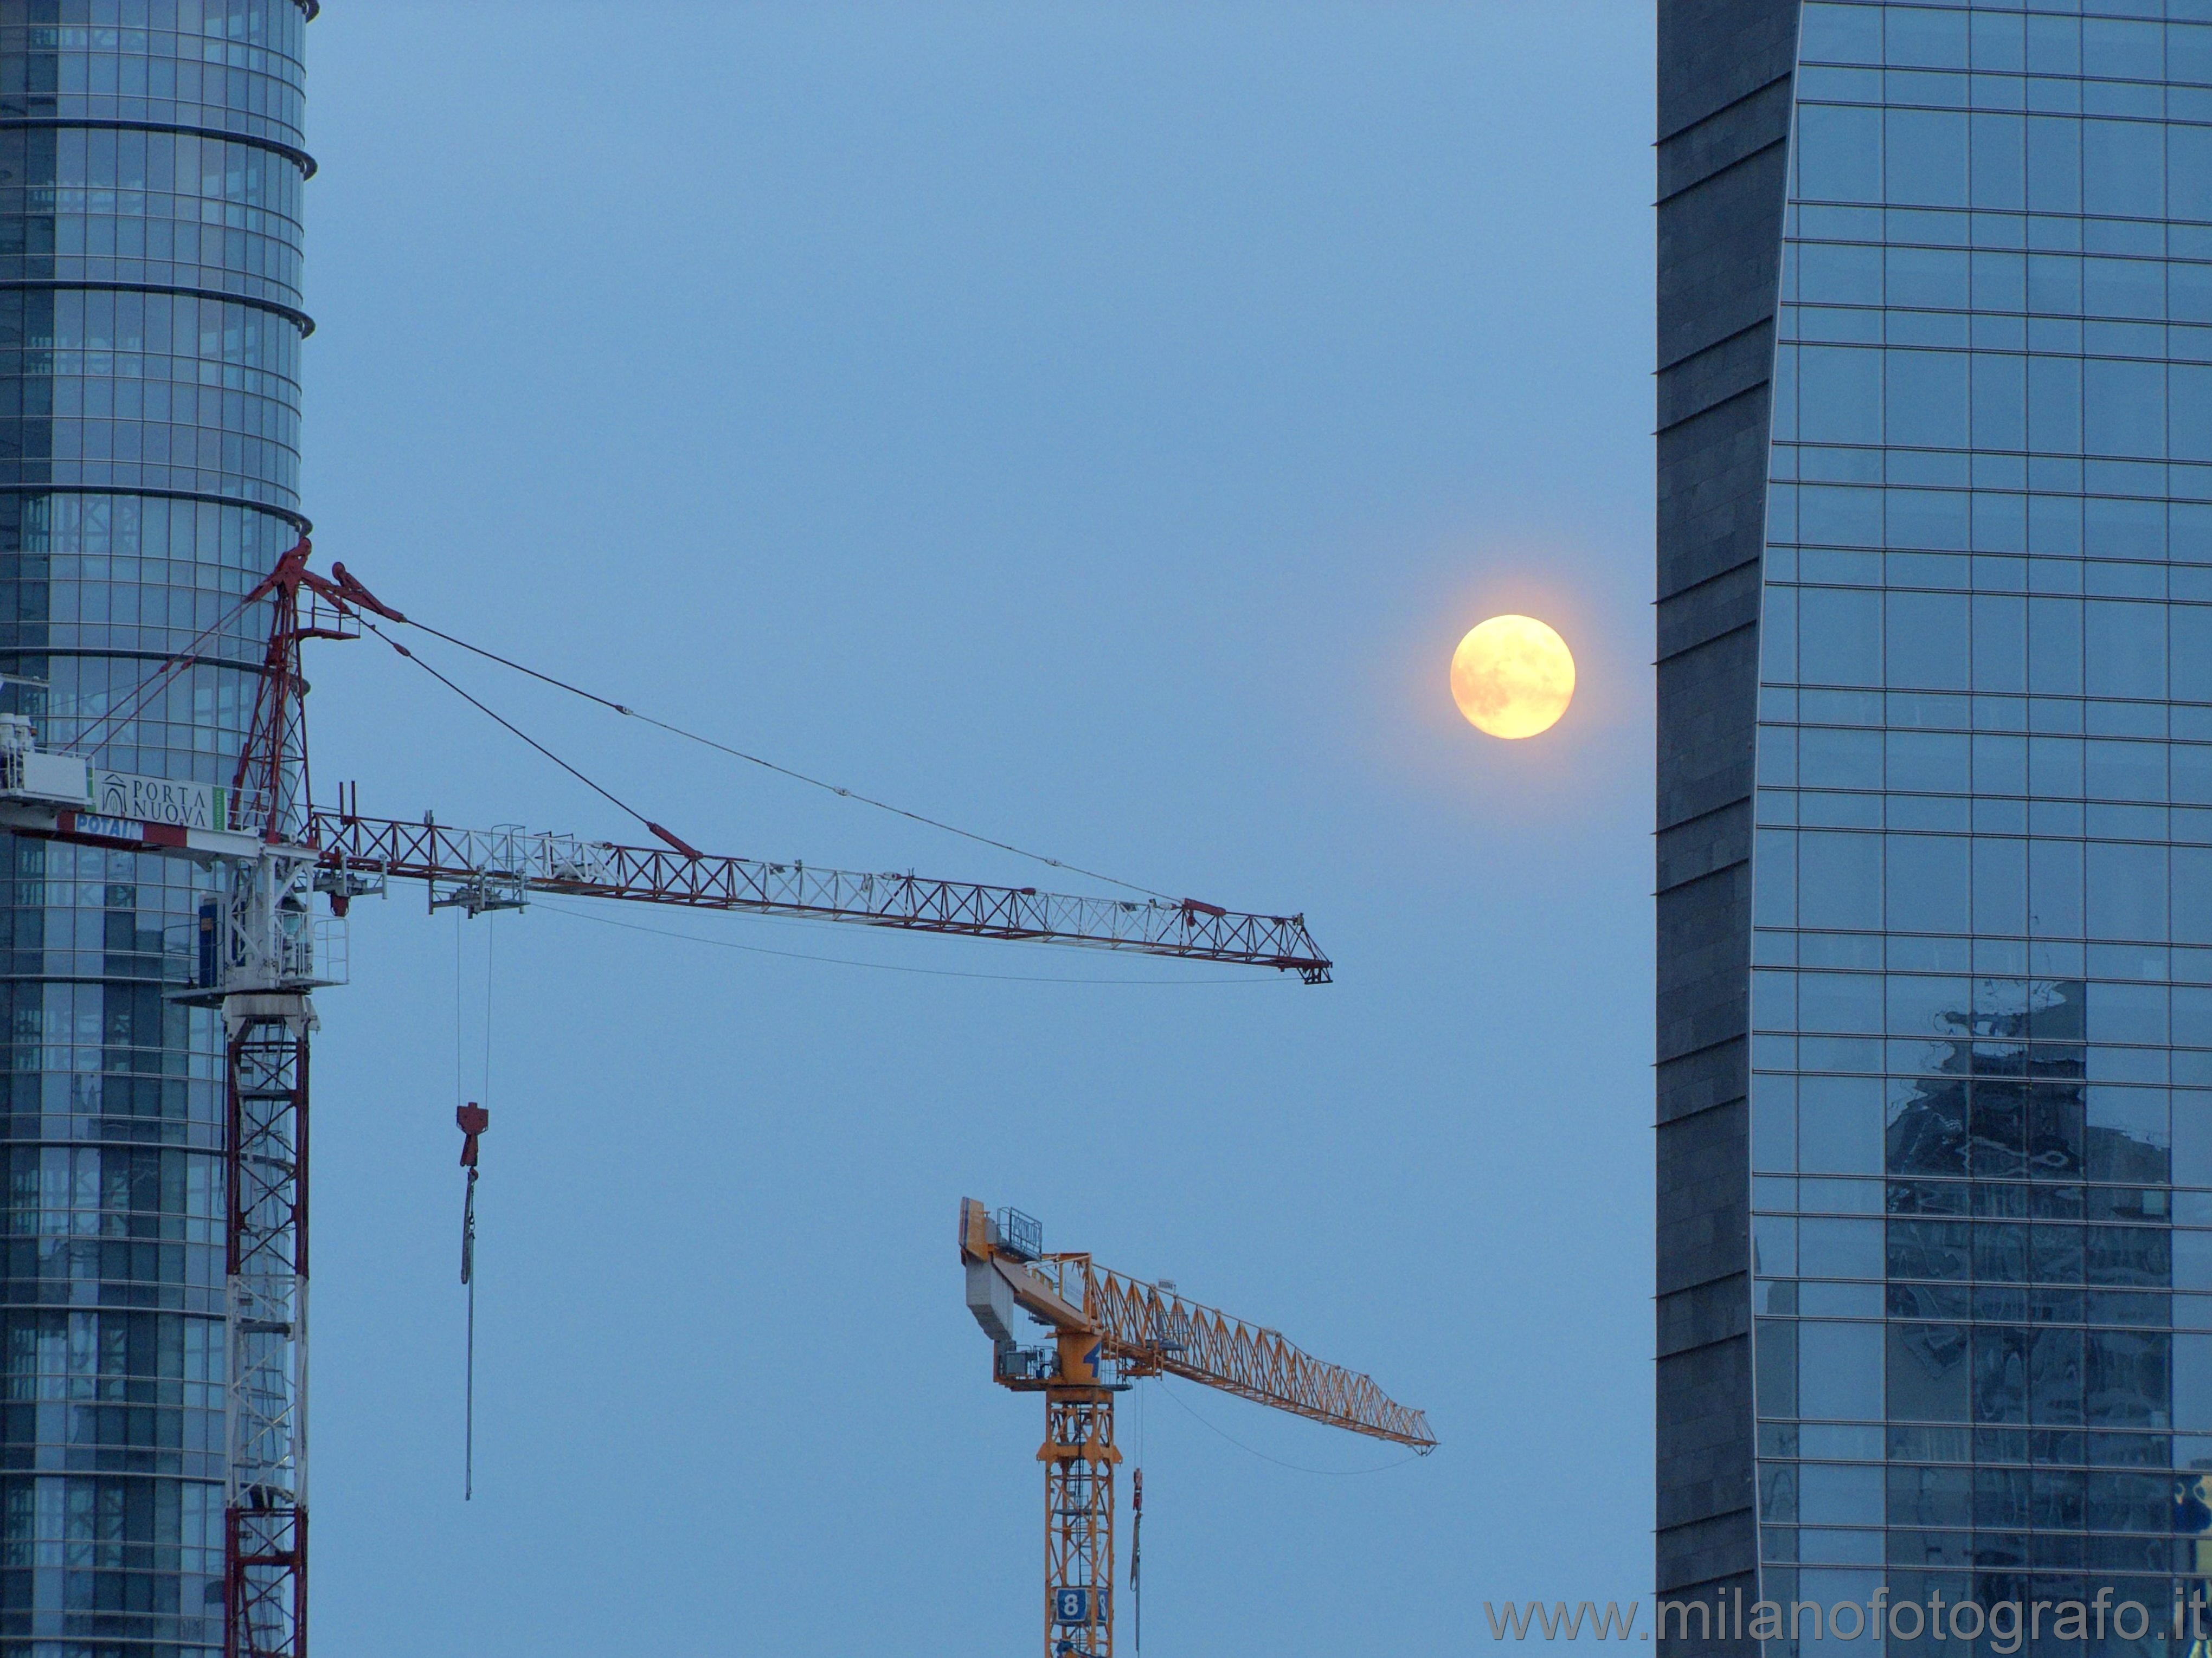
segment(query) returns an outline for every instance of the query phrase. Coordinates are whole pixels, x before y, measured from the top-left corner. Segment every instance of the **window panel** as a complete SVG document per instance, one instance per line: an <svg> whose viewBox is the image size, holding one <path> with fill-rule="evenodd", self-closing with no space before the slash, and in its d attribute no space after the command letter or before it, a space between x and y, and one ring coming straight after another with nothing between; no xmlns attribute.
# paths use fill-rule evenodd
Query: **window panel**
<svg viewBox="0 0 2212 1658"><path fill-rule="evenodd" d="M1873 489L1805 485L1799 489L1800 538L1808 543L1825 545L1874 547L1882 541L1883 491Z"/></svg>
<svg viewBox="0 0 2212 1658"><path fill-rule="evenodd" d="M2027 1331L1997 1327L1978 1327L1972 1331L1972 1420L1981 1424L2026 1423Z"/></svg>
<svg viewBox="0 0 2212 1658"><path fill-rule="evenodd" d="M2027 120L2028 205L2033 211L2069 214L2081 211L2081 121L2069 117L2037 115Z"/></svg>
<svg viewBox="0 0 2212 1658"><path fill-rule="evenodd" d="M2087 871L2088 936L2094 938L2160 941L2167 934L2166 853L2163 847L2092 842L2087 846Z"/></svg>
<svg viewBox="0 0 2212 1658"><path fill-rule="evenodd" d="M2168 264L2168 313L2171 319L2179 322L2201 323L2212 322L2212 266L2175 261Z"/></svg>
<svg viewBox="0 0 2212 1658"><path fill-rule="evenodd" d="M1814 242L1796 244L1792 251L1796 262L1800 299L1808 302L1856 306L1879 306L1883 297L1883 251L1877 246Z"/></svg>
<svg viewBox="0 0 2212 1658"><path fill-rule="evenodd" d="M2019 796L2027 793L2027 741L2022 737L1978 735L1972 739L1972 785L1976 793L1986 796ZM1984 685L1977 673L1977 689L2018 689L2019 686ZM1978 612L1978 669L1979 665L1978 646L1980 619Z"/></svg>
<svg viewBox="0 0 2212 1658"><path fill-rule="evenodd" d="M2158 458L2166 455L2166 371L2162 364L2092 359L2084 365L2084 443L2087 452L2101 455Z"/></svg>
<svg viewBox="0 0 2212 1658"><path fill-rule="evenodd" d="M1977 447L2003 450L2025 449L2027 440L2027 360L2023 356L1984 353L1972 358L1972 437Z"/></svg>
<svg viewBox="0 0 2212 1658"><path fill-rule="evenodd" d="M1805 589L1800 594L1799 658L1804 683L1870 687L1881 684L1881 596L1875 593L1832 589Z"/></svg>
<svg viewBox="0 0 2212 1658"><path fill-rule="evenodd" d="M2149 81L2161 80L2164 73L2164 31L2158 22L2092 18L2082 22L2082 73L2091 76ZM2142 10L2149 9L2130 6L2126 9Z"/></svg>
<svg viewBox="0 0 2212 1658"><path fill-rule="evenodd" d="M2173 1283L2177 1289L2212 1290L2212 1232L2183 1229L2173 1232Z"/></svg>
<svg viewBox="0 0 2212 1658"><path fill-rule="evenodd" d="M1969 1016L1968 981L1962 978L1892 974L1886 983L1887 1029L1898 1035L1955 1035L1965 1029Z"/></svg>
<svg viewBox="0 0 2212 1658"><path fill-rule="evenodd" d="M2169 212L2176 218L2202 222L2212 220L2212 128L2192 125L2168 129L2167 179Z"/></svg>
<svg viewBox="0 0 2212 1658"><path fill-rule="evenodd" d="M2163 1427L2170 1425L2169 1336L2129 1331L2090 1331L2086 1340L2087 1419L2092 1426ZM2136 1528L2135 1503L2147 1518L2151 1509L2145 1478L2093 1473L2089 1477L2090 1524L2106 1529ZM2160 1529L2170 1499L2169 1477L2154 1477Z"/></svg>
<svg viewBox="0 0 2212 1658"><path fill-rule="evenodd" d="M1887 110L1884 125L1887 198L1892 203L1933 207L1964 207L1967 205L1967 120L1964 113L1905 109Z"/></svg>
<svg viewBox="0 0 2212 1658"><path fill-rule="evenodd" d="M1875 444L1881 440L1881 386L1882 352L1868 349L1808 345L1799 349L1800 399L1799 426L1802 440L1817 443Z"/></svg>
<svg viewBox="0 0 2212 1658"><path fill-rule="evenodd" d="M1796 1092L1794 1078L1762 1074L1753 1077L1752 1086L1752 1146L1754 1168L1762 1170L1788 1170L1795 1169L1796 1155ZM1790 1235L1790 1274L1794 1274L1794 1222Z"/></svg>
<svg viewBox="0 0 2212 1658"><path fill-rule="evenodd" d="M2175 942L2212 946L2212 848L2174 847L2170 854L2172 884L2172 916ZM2177 988L2177 999L2186 993L2201 996L2209 993L2185 993Z"/></svg>
<svg viewBox="0 0 2212 1658"><path fill-rule="evenodd" d="M2038 494L2029 498L2029 550L2033 553L2059 556L2079 556L2083 550L2083 501L2078 497ZM2034 647L2039 653L2049 647L2039 639ZM2078 604L2073 610L2078 626ZM2048 582L2039 581L2034 585L2045 586Z"/></svg>
<svg viewBox="0 0 2212 1658"><path fill-rule="evenodd" d="M1800 835L1801 888L1798 923L1806 927L1871 931L1881 927L1882 841L1877 835L1844 832L1807 830Z"/></svg>
<svg viewBox="0 0 2212 1658"><path fill-rule="evenodd" d="M2091 799L2123 801L2156 802L2166 799L2166 770L2165 745L2145 742L2092 739L2086 744L2086 792Z"/></svg>
<svg viewBox="0 0 2212 1658"><path fill-rule="evenodd" d="M1927 689L1963 690L1968 688L1970 602L1965 595L1893 592L1887 595L1885 608L1886 682L1888 685Z"/></svg>
<svg viewBox="0 0 2212 1658"><path fill-rule="evenodd" d="M2172 1414L2174 1427L2197 1430L2212 1430L2212 1334L2178 1334L2172 1338Z"/></svg>
<svg viewBox="0 0 2212 1658"><path fill-rule="evenodd" d="M1977 112L1971 117L1971 178L1973 205L1978 208L2017 211L2026 206L2026 128L2022 116Z"/></svg>
<svg viewBox="0 0 2212 1658"><path fill-rule="evenodd" d="M2162 262L2143 259L2089 258L2082 261L2083 313L2095 317L2160 319L2165 316L2165 267Z"/></svg>
<svg viewBox="0 0 2212 1658"><path fill-rule="evenodd" d="M2163 604L2091 600L2084 607L2086 685L2090 695L2155 699L2166 696L2166 612Z"/></svg>
<svg viewBox="0 0 2212 1658"><path fill-rule="evenodd" d="M2023 935L2028 932L2027 902L2027 841L1978 837L1972 842L1972 914L1974 929L1979 935Z"/></svg>
<svg viewBox="0 0 2212 1658"><path fill-rule="evenodd" d="M1969 547L1969 496L1963 491L1902 488L1887 490L1885 542L1888 548L1937 551L1964 551ZM1965 586L1963 571L1958 585Z"/></svg>
<svg viewBox="0 0 2212 1658"><path fill-rule="evenodd" d="M1963 1082L1899 1078L1887 1084L1885 1167L1893 1175L1964 1175L1967 1171L1966 1092ZM1900 1236L1894 1222L1889 1236L1889 1272L1899 1275L1900 1253L1916 1242ZM1949 1044L1935 1044L1948 1054L1956 1052ZM1913 1276L1947 1276L1923 1272Z"/></svg>
<svg viewBox="0 0 2212 1658"><path fill-rule="evenodd" d="M1893 6L1885 8L1885 52L1883 61L1893 66L1964 70L1969 65L1966 14L1962 10L1942 10Z"/></svg>
<svg viewBox="0 0 2212 1658"><path fill-rule="evenodd" d="M1893 1323L1887 1327L1886 1363L1887 1415L1893 1420L1962 1423L1969 1419L1970 1345L1967 1327L1962 1325ZM1971 1518L1971 1475L1964 1469L1915 1469L1893 1466L1887 1469L1887 1515L1893 1524L1965 1525Z"/></svg>
<svg viewBox="0 0 2212 1658"><path fill-rule="evenodd" d="M1879 790L1884 786L1883 734L1871 731L1808 726L1799 731L1800 780L1803 786L1826 789Z"/></svg>
<svg viewBox="0 0 2212 1658"><path fill-rule="evenodd" d="M2170 445L2173 459L2199 462L2212 461L2212 367L2177 363L2168 369L2170 398L2169 421Z"/></svg>
<svg viewBox="0 0 2212 1658"><path fill-rule="evenodd" d="M2167 1098L2164 1090L2092 1087L2087 1102L2087 1175L2090 1179L2135 1183L2165 1183L2170 1175L2170 1128ZM2088 1264L2090 1282L2166 1285L2171 1279L2166 1231L2149 1228L2092 1228L2089 1239Z"/></svg>
<svg viewBox="0 0 2212 1658"><path fill-rule="evenodd" d="M1882 1084L1877 1078L1808 1076L1799 1082L1799 1169L1808 1174L1877 1175L1883 1172L1884 1102ZM1874 990L1872 998L1861 1001L1861 993L1854 988L1850 1007L1835 1020L1838 1027L1870 1032L1881 1029L1880 978L1874 975L1806 975L1809 977L1857 977ZM1876 1230L1860 1236L1860 1246L1869 1250L1866 1271L1842 1272L1808 1265L1804 1270L1810 1276L1881 1276L1879 1223L1863 1223Z"/></svg>
<svg viewBox="0 0 2212 1658"><path fill-rule="evenodd" d="M1972 788L1972 741L1966 734L1893 732L1887 734L1887 786L1891 791L1966 793Z"/></svg>
<svg viewBox="0 0 2212 1658"><path fill-rule="evenodd" d="M1882 1277L1884 1259L1883 1223L1878 1220L1808 1216L1800 1218L1798 1245L1799 1274L1806 1278L1868 1279ZM1801 1145L1809 1121L1801 1106Z"/></svg>
<svg viewBox="0 0 2212 1658"><path fill-rule="evenodd" d="M1883 1374L1881 1326L1807 1321L1798 1329L1802 1358L1801 1414L1815 1418L1879 1420L1881 1408Z"/></svg>
<svg viewBox="0 0 2212 1658"><path fill-rule="evenodd" d="M2149 122L2088 119L2081 123L2082 210L2094 214L2150 218L2164 214L2164 126Z"/></svg>
<svg viewBox="0 0 2212 1658"><path fill-rule="evenodd" d="M2029 447L2033 451L2066 454L2081 452L2082 440L2082 364L2070 358L2034 357L2028 363L2029 413Z"/></svg>
<svg viewBox="0 0 2212 1658"><path fill-rule="evenodd" d="M1887 440L1894 445L1931 447L1965 447L1968 440L1968 357L1963 353L1911 350L1887 353Z"/></svg>
<svg viewBox="0 0 2212 1658"><path fill-rule="evenodd" d="M1814 3L1803 7L1801 52L1806 61L1876 65L1882 62L1882 19L1880 10L1857 4Z"/></svg>
<svg viewBox="0 0 2212 1658"><path fill-rule="evenodd" d="M2083 1333L2076 1329L2045 1329L2034 1331L2030 1337L2028 1357L2028 1420L2038 1424L2072 1425L2082 1423L2084 1406L2084 1366Z"/></svg>
<svg viewBox="0 0 2212 1658"><path fill-rule="evenodd" d="M1808 105L1799 110L1796 155L1799 194L1807 200L1876 203L1881 199L1881 114L1875 109Z"/></svg>
<svg viewBox="0 0 2212 1658"><path fill-rule="evenodd" d="M1970 1171L1978 1178L2018 1179L2025 1170L2027 1124L2027 1084L2017 1081L1975 1079L1969 1088ZM1977 1279L2023 1281L2026 1276L2027 1234L2026 1227L1996 1226L1984 1223L1974 1227Z"/></svg>
<svg viewBox="0 0 2212 1658"><path fill-rule="evenodd" d="M1893 247L1887 250L1887 302L1894 307L1966 310L1970 303L1969 257L1966 252L1911 247Z"/></svg>
<svg viewBox="0 0 2212 1658"><path fill-rule="evenodd" d="M2161 501L2094 497L2083 501L2085 552L2093 558L2161 560L2166 556L2166 505Z"/></svg>
<svg viewBox="0 0 2212 1658"><path fill-rule="evenodd" d="M1891 835L1887 847L1887 913L1892 930L1917 932L1966 932L1971 878L1968 841L1960 835Z"/></svg>

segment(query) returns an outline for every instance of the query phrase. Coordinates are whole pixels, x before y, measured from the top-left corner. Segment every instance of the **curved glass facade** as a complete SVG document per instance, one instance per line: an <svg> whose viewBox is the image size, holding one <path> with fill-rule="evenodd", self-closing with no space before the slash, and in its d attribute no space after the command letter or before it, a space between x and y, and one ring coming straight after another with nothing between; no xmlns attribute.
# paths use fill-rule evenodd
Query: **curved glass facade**
<svg viewBox="0 0 2212 1658"><path fill-rule="evenodd" d="M0 662L8 707L39 714L48 747L96 736L100 764L148 775L228 785L248 719L268 616L247 613L207 635L297 537L302 226L305 0L0 0ZM6 1031L0 1133L7 1182L0 1280L0 1651L52 1658L182 1658L222 1647L223 1419L221 1033L211 1012L174 1005L166 992L191 980L196 908L211 878L181 860L0 837L0 1029ZM127 724L97 726L161 660L197 640L201 659Z"/></svg>
<svg viewBox="0 0 2212 1658"><path fill-rule="evenodd" d="M2212 1475L2212 6L2094 0L2061 9L1810 3L1802 9L1778 318L1760 628L1752 923L1750 1162L1761 1594L1771 1600L2023 1603L2088 1601L2104 1587L2154 1615L2108 1626L2092 1650L2165 1650L2175 1582L2203 1588ZM1899 1652L1966 1644L1908 1631L1888 1637Z"/></svg>

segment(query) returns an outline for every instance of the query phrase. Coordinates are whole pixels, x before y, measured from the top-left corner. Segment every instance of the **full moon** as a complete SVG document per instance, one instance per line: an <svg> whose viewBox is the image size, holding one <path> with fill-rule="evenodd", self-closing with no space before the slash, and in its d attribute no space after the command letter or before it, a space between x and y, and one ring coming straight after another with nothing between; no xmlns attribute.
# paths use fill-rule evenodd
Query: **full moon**
<svg viewBox="0 0 2212 1658"><path fill-rule="evenodd" d="M1576 683L1575 664L1570 650L1559 634L1543 622L1510 613L1486 620L1464 635L1452 658L1449 678L1453 699L1467 720L1485 733L1507 739L1524 738L1547 731L1560 719L1571 702Z"/></svg>

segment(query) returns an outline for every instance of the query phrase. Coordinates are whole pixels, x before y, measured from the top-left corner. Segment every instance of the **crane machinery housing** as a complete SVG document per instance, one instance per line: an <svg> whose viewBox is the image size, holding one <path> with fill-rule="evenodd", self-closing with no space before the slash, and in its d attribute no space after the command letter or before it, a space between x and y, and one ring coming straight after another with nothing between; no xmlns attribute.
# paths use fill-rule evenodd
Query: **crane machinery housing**
<svg viewBox="0 0 2212 1658"><path fill-rule="evenodd" d="M1115 1395L1139 1380L1171 1375L1331 1426L1429 1453L1438 1444L1423 1413L1390 1400L1368 1376L1310 1357L1278 1333L1184 1298L1170 1285L1141 1281L1100 1266L1088 1253L1048 1253L1037 1220L1010 1207L993 1213L976 1199L961 1200L957 1238L968 1309L992 1343L992 1377L1001 1388L1044 1395L1047 1431L1037 1457L1045 1469L1043 1649L1046 1658L1113 1658L1115 1620L1115 1467L1124 1459L1115 1436ZM1013 1325L1017 1309L1051 1332L1048 1343L1024 1346Z"/></svg>

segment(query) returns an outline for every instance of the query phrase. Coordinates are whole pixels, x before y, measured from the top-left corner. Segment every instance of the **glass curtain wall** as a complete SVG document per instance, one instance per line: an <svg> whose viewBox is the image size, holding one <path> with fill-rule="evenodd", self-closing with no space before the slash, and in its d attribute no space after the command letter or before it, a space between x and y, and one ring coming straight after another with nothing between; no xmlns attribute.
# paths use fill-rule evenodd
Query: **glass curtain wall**
<svg viewBox="0 0 2212 1658"><path fill-rule="evenodd" d="M0 668L7 708L36 714L46 746L88 745L103 768L228 786L250 712L267 614L235 614L241 596L297 537L302 184L303 32L315 0L0 0ZM167 999L191 975L196 906L211 878L180 860L0 837L0 1149L7 1181L0 1282L0 1651L54 1658L179 1658L220 1650L223 1498L221 1035L213 1014ZM201 659L131 719L108 718L164 659L191 646Z"/></svg>

